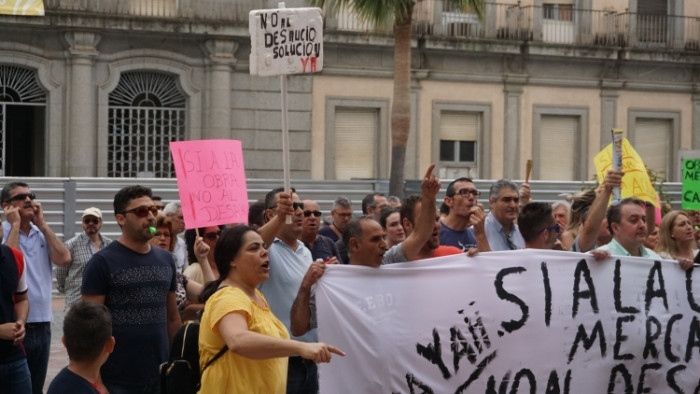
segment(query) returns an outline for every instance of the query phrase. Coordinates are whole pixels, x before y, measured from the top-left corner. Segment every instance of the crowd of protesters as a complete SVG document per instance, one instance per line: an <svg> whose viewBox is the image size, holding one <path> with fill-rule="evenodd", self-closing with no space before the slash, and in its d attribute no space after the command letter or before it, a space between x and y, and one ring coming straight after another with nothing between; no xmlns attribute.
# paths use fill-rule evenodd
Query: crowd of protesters
<svg viewBox="0 0 700 394"><path fill-rule="evenodd" d="M631 197L610 205L613 190L621 186L622 172L609 171L599 187L551 204L532 200L530 186L503 179L493 183L488 192L488 213L479 202L480 192L471 178L458 178L448 184L441 206L435 205L441 185L429 166L422 181L420 194L401 199L370 192L361 202L362 216L353 217L353 202L343 196L337 197L326 219L316 201L304 199L293 189L276 188L250 207L248 225L234 224L186 230L179 202L165 203L144 186L127 186L114 195L113 212L122 233L113 241L101 234L102 212L93 206L82 213L82 233L62 243L45 220L41 204L26 182L7 183L0 193L4 214L0 267L0 393L41 393L45 383L51 338L52 271L55 267L58 289L67 296L63 339L70 361L49 386L49 393L160 393L159 366L168 359L172 337L185 320L200 320L199 346L203 393L318 393L317 363L330 362L333 355L345 356L344 350L318 341L313 285L321 278L328 264L351 264L373 267L440 256L533 248L590 253L599 261L617 255L676 260L681 270L691 268L697 253L700 216L693 212L669 211L658 224L646 203Z"/></svg>

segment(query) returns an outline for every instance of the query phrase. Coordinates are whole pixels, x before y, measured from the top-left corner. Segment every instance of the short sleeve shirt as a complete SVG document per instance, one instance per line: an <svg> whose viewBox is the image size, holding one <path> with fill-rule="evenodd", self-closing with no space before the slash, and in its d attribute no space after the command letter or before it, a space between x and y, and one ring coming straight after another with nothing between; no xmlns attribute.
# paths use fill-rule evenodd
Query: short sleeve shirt
<svg viewBox="0 0 700 394"><path fill-rule="evenodd" d="M290 331L291 323L291 308L300 287L303 278L312 262L311 252L304 245L301 241L297 240L296 251L279 239L275 239L268 250L269 255L270 271L269 279L260 285L260 289L267 299L273 312L284 324ZM304 335L294 338L307 342L317 342L317 330L311 330Z"/></svg>
<svg viewBox="0 0 700 394"><path fill-rule="evenodd" d="M477 246L477 242L472 228L467 228L461 231L455 230L440 222L439 237L440 245L447 245L457 247L464 251Z"/></svg>
<svg viewBox="0 0 700 394"><path fill-rule="evenodd" d="M167 360L169 353L169 338L167 330L167 296L176 290L176 270L171 254L158 248L151 248L148 253L142 254L134 251L115 241L94 255L87 265L83 276L82 295L104 295L106 305L112 316L113 335L116 341L115 348L102 368L102 378L106 383L127 386L138 386L151 383L158 378L158 366Z"/></svg>
<svg viewBox="0 0 700 394"><path fill-rule="evenodd" d="M250 331L275 338L288 339L289 335L284 325L272 312L266 302L262 307L253 301L240 288L224 287L217 291L207 300L201 322L199 336L200 369L222 349L225 343L218 329L218 325L222 318L231 313L240 313L246 320ZM256 360L238 355L232 351L228 351L203 371L200 393L274 393L284 394L286 390L287 366L287 357L281 357ZM259 296L264 300L263 294L256 290Z"/></svg>
<svg viewBox="0 0 700 394"><path fill-rule="evenodd" d="M100 394L91 383L85 379L71 371L67 368L63 368L50 384L47 394Z"/></svg>
<svg viewBox="0 0 700 394"><path fill-rule="evenodd" d="M31 323L44 322L51 322L53 317L51 301L52 299L52 268L48 253L48 245L44 235L34 224L30 224L30 230L28 235L21 231L19 238L21 251L24 257L25 265L25 278L28 288L28 298L30 306L27 321ZM11 227L8 222L3 222L3 243L6 243Z"/></svg>

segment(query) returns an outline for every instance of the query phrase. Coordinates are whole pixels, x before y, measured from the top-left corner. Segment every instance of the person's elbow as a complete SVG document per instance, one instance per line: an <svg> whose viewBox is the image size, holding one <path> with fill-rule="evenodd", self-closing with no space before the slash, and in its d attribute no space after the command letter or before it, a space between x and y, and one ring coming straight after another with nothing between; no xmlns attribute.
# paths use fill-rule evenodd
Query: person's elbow
<svg viewBox="0 0 700 394"><path fill-rule="evenodd" d="M56 256L56 258L52 259L53 264L60 267L66 267L70 265L72 261L72 258L69 252L66 251L66 253L61 253Z"/></svg>

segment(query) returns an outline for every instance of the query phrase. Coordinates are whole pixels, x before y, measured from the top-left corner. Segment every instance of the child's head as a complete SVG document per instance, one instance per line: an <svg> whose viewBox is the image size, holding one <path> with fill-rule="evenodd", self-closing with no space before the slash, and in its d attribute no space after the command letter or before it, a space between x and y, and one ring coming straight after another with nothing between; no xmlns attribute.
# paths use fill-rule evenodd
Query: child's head
<svg viewBox="0 0 700 394"><path fill-rule="evenodd" d="M114 347L114 339L112 335L112 321L110 313L104 305L85 301L79 301L70 308L64 319L62 340L71 361L84 362L99 361L103 362L107 359L99 360L101 356L110 354Z"/></svg>

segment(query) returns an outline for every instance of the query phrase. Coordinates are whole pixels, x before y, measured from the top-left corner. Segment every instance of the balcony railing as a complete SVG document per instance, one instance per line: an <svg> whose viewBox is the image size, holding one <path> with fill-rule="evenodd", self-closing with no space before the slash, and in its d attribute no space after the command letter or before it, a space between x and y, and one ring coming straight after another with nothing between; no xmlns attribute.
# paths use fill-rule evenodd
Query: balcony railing
<svg viewBox="0 0 700 394"><path fill-rule="evenodd" d="M668 15L648 15L617 11L574 9L569 6L547 7L487 2L482 20L468 10L451 7L450 2L443 0L425 0L417 3L413 17L415 34L449 38L529 41L565 45L648 48L700 51L700 17L692 17ZM248 24L248 12L253 9L277 6L277 1L265 0L44 0L47 15L75 14L123 18L169 19L175 21L223 23L244 26ZM369 33L390 33L391 26L378 27L363 21L347 8L334 16L326 16L326 31L343 31ZM304 5L305 0L286 0L288 7Z"/></svg>
<svg viewBox="0 0 700 394"><path fill-rule="evenodd" d="M247 24L249 10L266 7L265 1L257 0L44 0L46 15L56 15L71 13L99 16L109 16L123 18L140 18L180 20L214 22L226 22L234 24Z"/></svg>
<svg viewBox="0 0 700 394"><path fill-rule="evenodd" d="M700 50L700 17L692 17L669 15L649 15L626 12L565 8L554 11L550 8L530 5L487 3L483 18L479 19L475 14L448 6L449 3L442 0L429 0L421 3L414 11L414 32L419 35L454 38L511 40L529 41L567 45L617 47L652 48L696 51ZM344 11L332 20L329 27L341 31L372 32L387 32L387 27L376 28L359 20L352 12Z"/></svg>

